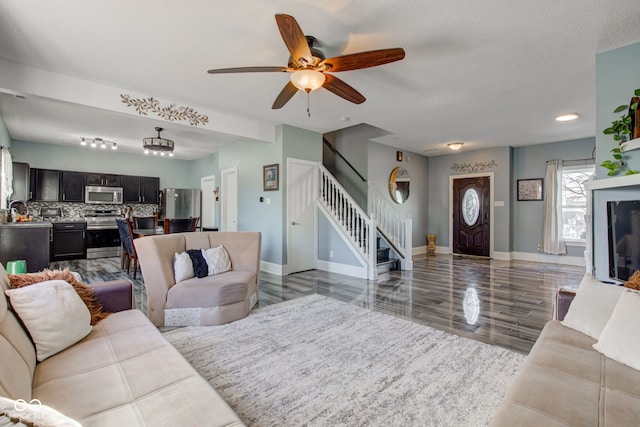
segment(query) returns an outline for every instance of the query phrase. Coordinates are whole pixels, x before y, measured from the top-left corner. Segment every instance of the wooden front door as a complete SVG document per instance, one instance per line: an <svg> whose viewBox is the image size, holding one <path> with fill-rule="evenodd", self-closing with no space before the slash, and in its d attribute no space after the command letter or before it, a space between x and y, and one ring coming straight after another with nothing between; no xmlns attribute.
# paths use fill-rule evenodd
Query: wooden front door
<svg viewBox="0 0 640 427"><path fill-rule="evenodd" d="M488 257L490 253L490 184L489 177L476 177L472 178L453 179L453 253Z"/></svg>

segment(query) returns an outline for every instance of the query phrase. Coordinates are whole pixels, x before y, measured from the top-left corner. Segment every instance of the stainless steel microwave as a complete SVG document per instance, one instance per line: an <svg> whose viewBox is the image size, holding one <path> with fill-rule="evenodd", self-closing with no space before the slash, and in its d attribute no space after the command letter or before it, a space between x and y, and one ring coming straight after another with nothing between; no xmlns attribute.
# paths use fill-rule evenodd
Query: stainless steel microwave
<svg viewBox="0 0 640 427"><path fill-rule="evenodd" d="M114 187L92 186L85 186L85 203L90 204L123 204L123 191L122 187Z"/></svg>

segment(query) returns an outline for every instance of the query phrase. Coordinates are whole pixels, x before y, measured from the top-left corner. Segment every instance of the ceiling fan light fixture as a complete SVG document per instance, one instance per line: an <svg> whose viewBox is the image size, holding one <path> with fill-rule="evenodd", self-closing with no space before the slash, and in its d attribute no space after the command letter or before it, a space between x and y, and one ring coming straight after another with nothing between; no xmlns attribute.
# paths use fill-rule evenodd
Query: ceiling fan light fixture
<svg viewBox="0 0 640 427"><path fill-rule="evenodd" d="M465 143L461 142L451 142L453 143L448 143L447 146L451 149L455 151L459 150L463 145Z"/></svg>
<svg viewBox="0 0 640 427"><path fill-rule="evenodd" d="M174 148L174 141L160 137L160 133L164 129L160 127L156 127L155 129L158 133L158 137L147 137L143 138L143 147L145 151L152 151L154 155L159 153L160 151L164 156L164 152L173 152Z"/></svg>
<svg viewBox="0 0 640 427"><path fill-rule="evenodd" d="M304 70L294 71L291 75L290 79L292 84L299 89L304 91L308 93L322 87L327 77L321 72L313 70L308 70Z"/></svg>

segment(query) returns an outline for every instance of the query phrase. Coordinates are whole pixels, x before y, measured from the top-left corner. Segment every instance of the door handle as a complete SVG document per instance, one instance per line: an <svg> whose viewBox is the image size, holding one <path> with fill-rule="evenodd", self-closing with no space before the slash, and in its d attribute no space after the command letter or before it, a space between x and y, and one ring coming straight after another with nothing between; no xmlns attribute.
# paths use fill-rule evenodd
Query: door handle
<svg viewBox="0 0 640 427"><path fill-rule="evenodd" d="M291 225L295 226L296 225L301 225L301 223L298 223L294 221L292 221Z"/></svg>

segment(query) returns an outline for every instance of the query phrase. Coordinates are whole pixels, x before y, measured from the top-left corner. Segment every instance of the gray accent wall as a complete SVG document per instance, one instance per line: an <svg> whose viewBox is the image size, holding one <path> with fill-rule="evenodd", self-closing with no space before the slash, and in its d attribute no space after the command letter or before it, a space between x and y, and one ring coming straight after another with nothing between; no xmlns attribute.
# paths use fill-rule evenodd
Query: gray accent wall
<svg viewBox="0 0 640 427"><path fill-rule="evenodd" d="M494 176L494 198L496 202L504 202L504 206L494 208L494 225L496 229L494 233L494 251L503 252L511 252L511 230L510 226L511 216L510 210L511 202L511 147L500 147L491 149L466 152L429 158L428 190L429 202L428 233L436 234L436 246L449 246L449 180L450 176L461 176L493 172ZM497 166L482 171L472 172L462 172L450 169L454 163L461 164L468 163L472 165L478 162L491 162L492 160L496 162Z"/></svg>
<svg viewBox="0 0 640 427"><path fill-rule="evenodd" d="M368 147L368 179L387 201L393 205L400 214L410 216L412 220L412 247L426 247L426 236L428 228L429 194L429 159L424 156L407 151L403 152L403 161L399 163L396 159L397 148L370 141ZM388 190L388 184L391 173L395 167L403 167L408 171L411 179L409 197L405 203L397 204L393 202Z"/></svg>
<svg viewBox="0 0 640 427"><path fill-rule="evenodd" d="M517 179L544 178L546 173L546 161L556 159L566 161L581 159L591 159L592 153L595 146L595 138L585 138L576 140L513 148L513 190L511 194L512 204L512 250L518 252L524 252L535 253L539 252L538 245L541 241L542 233L543 201L517 201ZM584 252L584 246L568 246L566 255L582 257ZM587 162L566 162L571 165L580 164L587 164Z"/></svg>

